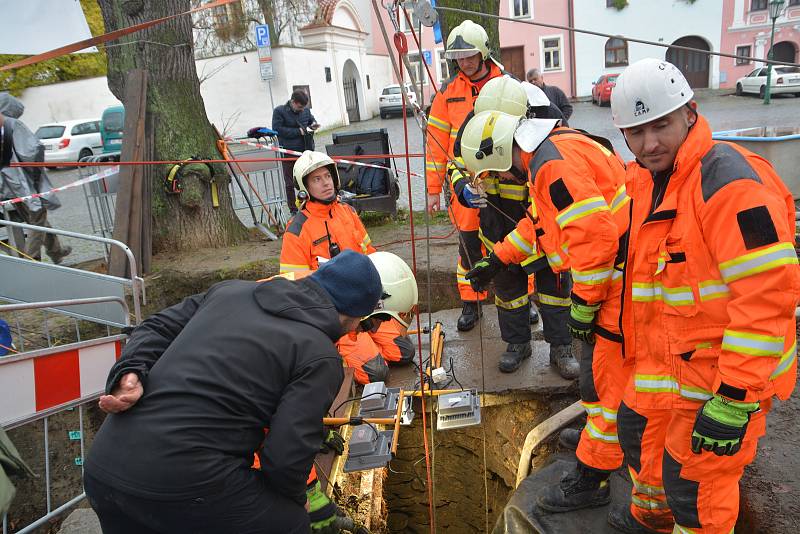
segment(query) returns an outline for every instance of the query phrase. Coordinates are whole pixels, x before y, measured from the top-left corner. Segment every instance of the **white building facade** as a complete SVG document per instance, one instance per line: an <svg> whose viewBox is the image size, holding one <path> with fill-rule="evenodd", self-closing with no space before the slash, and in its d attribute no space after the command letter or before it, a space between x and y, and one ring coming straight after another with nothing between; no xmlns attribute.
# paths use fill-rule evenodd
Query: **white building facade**
<svg viewBox="0 0 800 534"><path fill-rule="evenodd" d="M575 0L575 27L604 33L657 42L666 45L686 46L717 52L721 50L721 33L723 9L723 0L629 0L623 9L615 9L613 0ZM577 97L591 96L592 83L604 74L619 73L628 65L642 58L651 57L670 60L682 70L693 87L719 88L719 57L608 38L575 33L575 62Z"/></svg>

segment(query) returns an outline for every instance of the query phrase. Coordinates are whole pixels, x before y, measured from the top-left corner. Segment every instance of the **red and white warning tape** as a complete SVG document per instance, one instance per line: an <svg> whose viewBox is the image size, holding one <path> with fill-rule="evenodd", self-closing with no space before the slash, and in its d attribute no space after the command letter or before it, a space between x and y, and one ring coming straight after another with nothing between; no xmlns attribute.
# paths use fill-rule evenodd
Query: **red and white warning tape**
<svg viewBox="0 0 800 534"><path fill-rule="evenodd" d="M100 172L59 187L50 190L46 192L37 193L23 197L19 197L2 201L0 201L0 207L18 203L31 199L43 197L49 194L56 193L90 183L96 181L107 178L114 174L119 172L119 166L112 166Z"/></svg>

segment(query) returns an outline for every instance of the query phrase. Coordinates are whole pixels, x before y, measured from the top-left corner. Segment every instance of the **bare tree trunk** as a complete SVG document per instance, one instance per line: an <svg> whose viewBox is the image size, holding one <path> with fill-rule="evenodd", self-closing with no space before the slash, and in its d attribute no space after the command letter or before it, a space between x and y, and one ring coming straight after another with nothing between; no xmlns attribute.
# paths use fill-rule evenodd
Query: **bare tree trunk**
<svg viewBox="0 0 800 534"><path fill-rule="evenodd" d="M490 49L493 57L500 61L499 27L498 19L447 11L439 11L439 16L443 38L446 43L450 30L465 20L469 19L483 27L487 32L489 39ZM481 2L476 2L472 0L437 0L437 6L464 9L495 15L499 15L500 0L485 0Z"/></svg>
<svg viewBox="0 0 800 534"><path fill-rule="evenodd" d="M136 67L148 71L146 136L152 139L155 160L184 160L196 155L204 159L218 159L215 134L208 120L200 92L193 51L191 18L188 14L118 40L119 45L108 48L108 82L111 92L122 101L125 93L126 73ZM219 194L219 208L212 207L211 187L204 169L185 173L182 194L167 195L162 182L170 167L166 165L148 166L145 176L152 185L153 253L168 250L188 251L201 247L224 246L241 241L247 233L233 210L228 188L229 178L223 166L215 166L214 178ZM190 6L190 0L98 0L107 32L188 10Z"/></svg>

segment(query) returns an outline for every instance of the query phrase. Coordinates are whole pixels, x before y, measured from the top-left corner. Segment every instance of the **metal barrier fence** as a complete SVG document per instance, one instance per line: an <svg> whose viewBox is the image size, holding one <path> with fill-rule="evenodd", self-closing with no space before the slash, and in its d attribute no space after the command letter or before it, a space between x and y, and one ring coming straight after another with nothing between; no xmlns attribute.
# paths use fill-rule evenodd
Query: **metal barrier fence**
<svg viewBox="0 0 800 534"><path fill-rule="evenodd" d="M87 209L93 233L104 238L111 238L113 233L116 194L118 190L119 172L108 177L86 184L82 186L87 205ZM83 158L79 161L86 162L103 162L120 161L120 152L113 152ZM96 167L79 167L79 174L82 179L98 172ZM110 252L109 245L105 245L105 257L108 262Z"/></svg>
<svg viewBox="0 0 800 534"><path fill-rule="evenodd" d="M0 256L0 300L15 304L0 305L0 315L10 319L13 343L9 355L0 357L0 391L4 392L0 406L0 426L33 434L38 442L36 425L42 424L43 459L32 462L43 474L43 494L40 503L14 502L15 507L35 508L38 519L18 530L17 534L31 533L79 503L85 496L82 491L83 461L85 454L85 406L97 399L104 389L108 371L120 355L126 332L132 321L126 298L129 291L134 305L133 323L141 321L140 303L145 300L143 281L138 276L134 256L123 243L110 239L4 221L0 225L32 229L94 241L122 248L130 262L131 279L121 278L7 256ZM54 451L53 444L67 439L61 434L69 411L78 412L77 430L68 431L68 441L78 444L80 452L68 465L64 465L64 451ZM10 525L8 517L3 517L3 534L7 534L17 525ZM78 475L70 466L81 469Z"/></svg>
<svg viewBox="0 0 800 534"><path fill-rule="evenodd" d="M277 222L284 228L290 216L286 202L286 194L281 161L245 162L237 162L236 159L255 159L261 157L275 157L275 153L262 148L230 143L227 148L232 159L230 166L234 175L230 190L234 208L237 211L249 209L252 216L254 225L270 226ZM278 142L277 138L267 137L265 143L277 146ZM238 178L244 179L242 183Z"/></svg>

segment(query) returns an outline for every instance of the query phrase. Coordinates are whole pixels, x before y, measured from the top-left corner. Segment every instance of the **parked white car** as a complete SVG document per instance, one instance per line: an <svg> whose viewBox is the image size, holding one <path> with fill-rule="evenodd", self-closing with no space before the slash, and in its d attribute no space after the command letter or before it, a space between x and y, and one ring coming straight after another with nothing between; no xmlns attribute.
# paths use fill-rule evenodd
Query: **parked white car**
<svg viewBox="0 0 800 534"><path fill-rule="evenodd" d="M796 67L778 66L773 68L771 76L770 94L784 94L788 93L800 97L800 68ZM767 71L767 67L760 67L755 69L745 76L737 80L736 89L736 94L741 95L745 93L750 93L757 94L763 99L765 95Z"/></svg>
<svg viewBox="0 0 800 534"><path fill-rule="evenodd" d="M392 84L383 88L379 101L380 118L386 118L392 114L402 114L402 92L399 84ZM406 84L406 89L408 93L409 97L407 104L407 108L416 103L416 96L412 84Z"/></svg>
<svg viewBox="0 0 800 534"><path fill-rule="evenodd" d="M99 119L85 119L46 124L39 127L35 133L45 147L45 163L58 163L78 161L82 158L96 154L101 154L103 150Z"/></svg>

